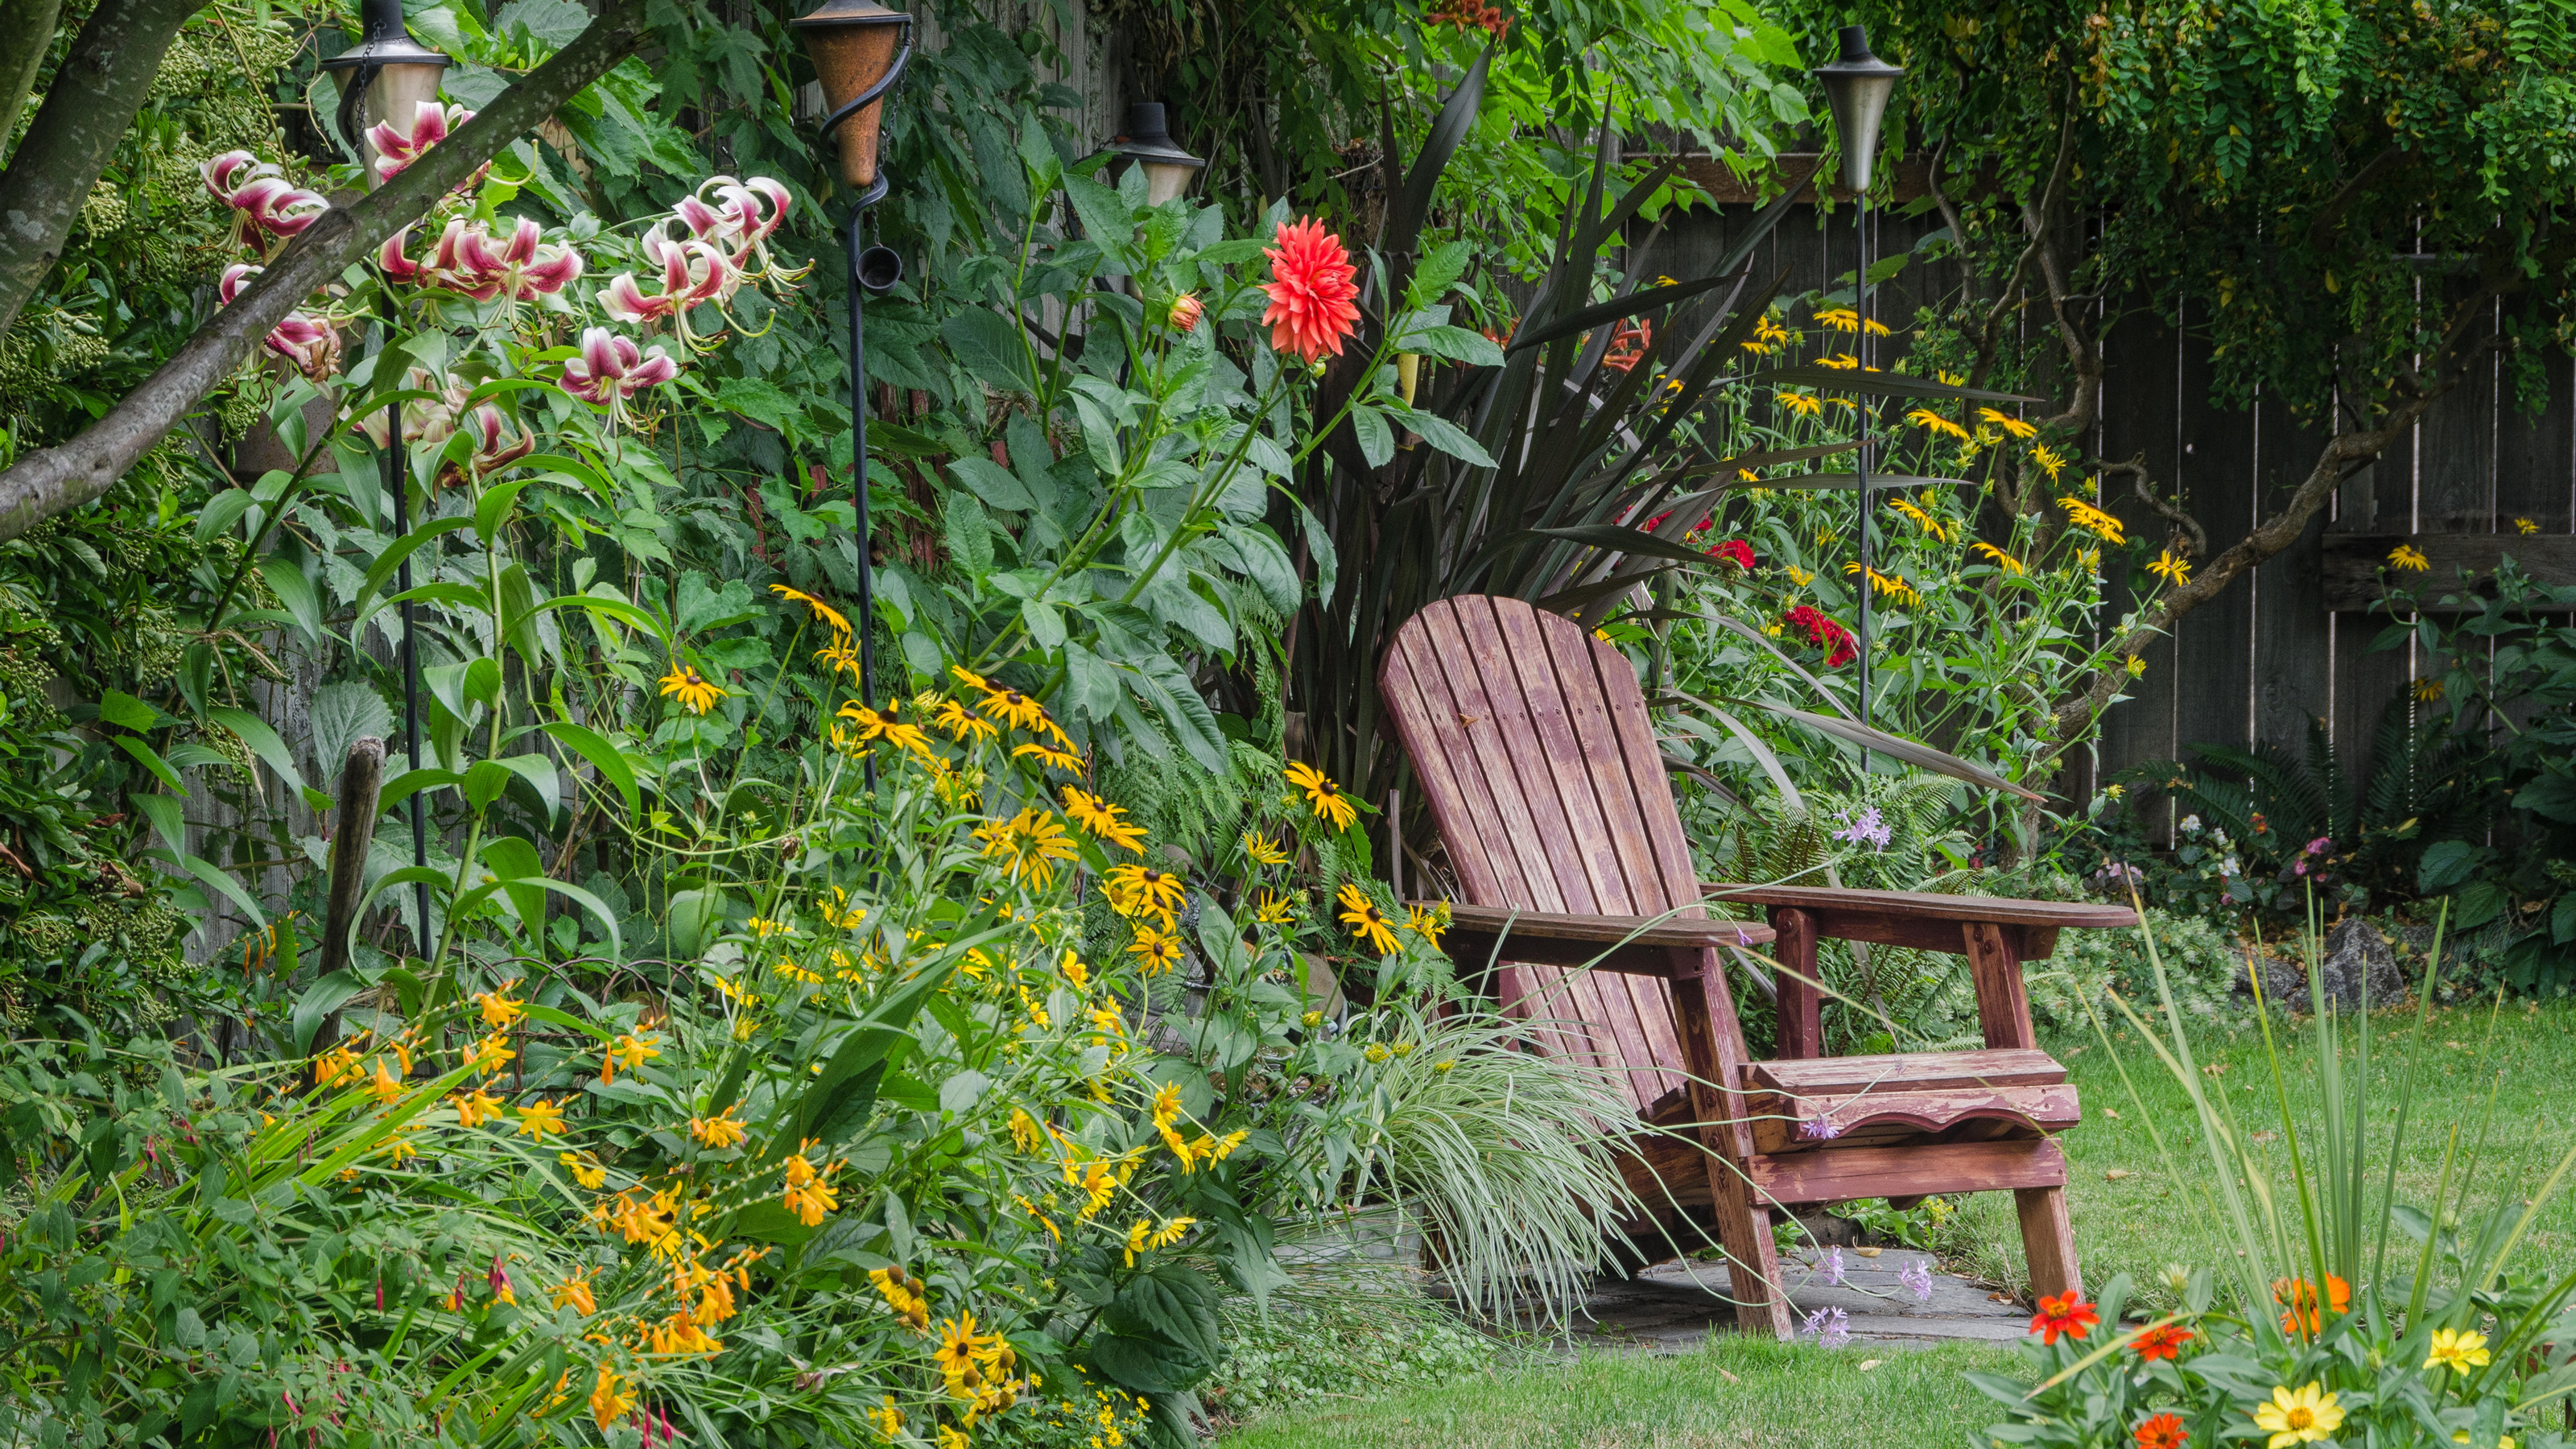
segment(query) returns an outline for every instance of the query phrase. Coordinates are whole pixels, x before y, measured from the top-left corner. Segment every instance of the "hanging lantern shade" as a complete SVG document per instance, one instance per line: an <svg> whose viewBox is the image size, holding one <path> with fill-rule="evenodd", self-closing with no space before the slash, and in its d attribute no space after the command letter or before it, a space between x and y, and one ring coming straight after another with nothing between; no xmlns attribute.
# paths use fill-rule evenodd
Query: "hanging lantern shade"
<svg viewBox="0 0 2576 1449"><path fill-rule="evenodd" d="M401 0L366 0L361 9L361 43L321 63L340 91L337 119L347 140L360 150L370 189L382 182L376 171L378 152L365 132L379 122L389 122L399 131L409 132L419 107L436 103L444 69L452 63L448 56L414 43L407 33Z"/></svg>
<svg viewBox="0 0 2576 1449"><path fill-rule="evenodd" d="M1164 103L1144 102L1130 105L1125 134L1114 139L1107 152L1129 158L1142 169L1146 178L1146 203L1155 207L1186 193L1197 173L1204 169L1208 162L1182 149L1168 133L1167 112Z"/></svg>
<svg viewBox="0 0 2576 1449"><path fill-rule="evenodd" d="M896 61L913 19L872 0L825 0L817 9L789 23L800 35L816 71L832 114L850 113L835 127L843 181L863 191L878 182L883 93L901 73Z"/></svg>
<svg viewBox="0 0 2576 1449"><path fill-rule="evenodd" d="M1880 129L1896 80L1904 74L1903 68L1886 63L1870 51L1864 25L1848 25L1839 30L1840 53L1838 59L1817 68L1814 72L1825 88L1841 144L1841 178L1843 186L1855 194L1865 193L1870 184Z"/></svg>

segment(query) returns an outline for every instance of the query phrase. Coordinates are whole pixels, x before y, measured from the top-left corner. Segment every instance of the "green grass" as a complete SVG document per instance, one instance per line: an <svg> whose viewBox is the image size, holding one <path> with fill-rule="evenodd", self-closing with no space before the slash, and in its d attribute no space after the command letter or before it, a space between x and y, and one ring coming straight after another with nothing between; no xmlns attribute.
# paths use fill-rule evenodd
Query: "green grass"
<svg viewBox="0 0 2576 1449"><path fill-rule="evenodd" d="M2061 1139L2070 1161L2070 1208L2086 1281L2097 1286L2124 1271L2142 1286L2153 1285L2168 1263L2216 1266L2236 1245L2207 1185L2211 1162L2185 1091L2132 1033L2113 1032L2113 1042L2138 1091L2135 1100L2099 1039L2053 1043L2079 1087L2086 1121ZM2492 1020L2485 1006L2435 1010L2429 1022L2397 1182L2398 1201L2430 1207L2449 1137L2456 1127L2464 1163L2486 1122L2480 1163L2466 1200L2473 1210L2532 1196L2576 1142L2576 1003L2536 1009L2510 1004ZM2240 1138L2249 1142L2275 1183L2289 1184L2289 1142L2282 1132L2271 1068L2258 1030L2249 1020L2234 1031L2198 1031L2191 1040L2198 1060L2212 1068ZM1969 1271L2022 1287L2026 1274L2011 1198L2001 1193L1972 1196L1939 1245ZM2375 1196L2418 1023L2412 1010L2375 1014L2370 1043L2371 1160ZM2275 1023L2283 1086L2311 1162L2321 1123L2312 1027ZM2525 1263L2564 1272L2576 1267L2576 1197L2562 1197L2535 1224ZM2348 1084L2358 1066L2357 1023L2345 1019L2343 1055ZM2161 1129L2172 1165L2158 1151L2149 1125Z"/></svg>
<svg viewBox="0 0 2576 1449"><path fill-rule="evenodd" d="M2018 1357L2006 1349L1962 1346L1913 1351L1793 1346L1727 1335L1696 1352L1666 1357L1602 1357L1533 1366L1483 1379L1361 1403L1311 1408L1259 1421L1220 1439L1224 1449L1396 1449L1400 1446L1435 1446L1439 1449L1846 1449L1865 1442L1875 1449L1953 1449L1994 1419L1992 1404L1961 1381L1962 1369L2012 1373Z"/></svg>
<svg viewBox="0 0 2576 1449"><path fill-rule="evenodd" d="M2013 1374L2019 1360L2006 1350L1966 1346L1921 1350L1791 1347L1722 1335L1701 1351L1672 1357L1589 1357L1571 1363L1540 1363L1443 1388L1278 1414L1223 1436L1224 1449L1523 1449L1715 1449L1871 1445L1878 1449L1949 1449L1991 1421L1986 1401L1959 1379L1963 1368ZM2186 1093L2132 1033L2113 1033L2136 1098L2097 1039L2053 1043L2080 1089L2087 1121L2062 1139L2069 1156L2071 1212L2087 1283L2098 1286L2125 1271L2154 1299L2166 1264L2213 1264L2236 1249L2205 1188L2210 1167ZM2400 1201L2428 1204L2440 1176L2443 1149L2456 1128L2464 1160L2485 1127L2482 1161L2467 1200L2472 1208L2531 1196L2576 1141L2576 1003L2537 1008L2512 1004L2492 1019L2484 1006L2436 1010L2428 1025L2397 1190ZM2249 1019L2235 1028L2196 1030L2192 1045L2277 1181L2287 1182L2288 1155L2261 1035ZM1963 1270L2022 1286L2026 1274L2009 1194L1978 1194L1943 1230L1939 1245ZM2382 1164L2417 1023L2412 1009L2373 1017L2370 1071L2373 1160ZM2317 1131L2317 1075L2309 1027L2276 1025L2284 1088L2301 1133ZM2550 1272L2576 1270L2576 1195L2563 1195L2535 1226L2525 1264ZM2348 1081L2360 1058L2351 1021L2343 1045ZM2172 1165L2158 1153L2149 1126L2162 1130Z"/></svg>

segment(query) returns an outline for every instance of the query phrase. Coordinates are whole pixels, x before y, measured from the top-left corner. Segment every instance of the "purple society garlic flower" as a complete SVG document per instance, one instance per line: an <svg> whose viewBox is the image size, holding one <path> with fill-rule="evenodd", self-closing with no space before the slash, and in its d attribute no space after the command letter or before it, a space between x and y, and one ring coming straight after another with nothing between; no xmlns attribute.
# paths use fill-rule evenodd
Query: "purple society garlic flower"
<svg viewBox="0 0 2576 1449"><path fill-rule="evenodd" d="M1799 1135L1806 1140L1817 1141L1830 1140L1841 1135L1841 1129L1828 1112L1820 1111L1815 1115L1799 1123Z"/></svg>
<svg viewBox="0 0 2576 1449"><path fill-rule="evenodd" d="M1838 816L1848 828L1834 833L1832 838L1849 843L1869 845L1875 852L1883 852L1892 841L1892 827L1884 821L1878 808L1872 805L1863 809L1856 821L1847 810Z"/></svg>
<svg viewBox="0 0 2576 1449"><path fill-rule="evenodd" d="M1841 1247L1831 1247L1819 1266L1824 1282L1830 1286L1839 1285L1845 1280L1846 1268Z"/></svg>
<svg viewBox="0 0 2576 1449"><path fill-rule="evenodd" d="M1818 1310L1806 1318L1801 1331L1815 1336L1820 1347L1837 1348L1847 1345L1851 1339L1847 1313L1842 1308L1826 1308Z"/></svg>
<svg viewBox="0 0 2576 1449"><path fill-rule="evenodd" d="M1933 1287L1927 1260L1917 1259L1899 1274L1899 1282L1912 1292L1917 1302L1928 1302L1931 1296Z"/></svg>

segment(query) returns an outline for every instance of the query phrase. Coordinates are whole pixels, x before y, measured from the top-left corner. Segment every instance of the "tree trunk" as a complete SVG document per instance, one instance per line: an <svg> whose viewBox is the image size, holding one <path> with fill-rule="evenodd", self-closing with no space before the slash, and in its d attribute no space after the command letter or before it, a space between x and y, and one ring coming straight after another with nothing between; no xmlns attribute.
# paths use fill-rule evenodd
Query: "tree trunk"
<svg viewBox="0 0 2576 1449"><path fill-rule="evenodd" d="M0 147L15 133L16 122L50 49L59 22L60 0L16 0L0 18Z"/></svg>
<svg viewBox="0 0 2576 1449"><path fill-rule="evenodd" d="M610 0L581 35L387 184L350 208L326 211L229 305L218 311L166 362L104 417L65 444L29 455L0 474L0 542L16 537L52 516L97 498L252 353L268 333L316 291L368 256L388 235L414 222L508 143L532 130L570 98L630 54L644 32L645 0Z"/></svg>
<svg viewBox="0 0 2576 1449"><path fill-rule="evenodd" d="M45 102L0 178L0 299L0 333L5 333L54 267L81 208L137 113L179 28L206 0L104 0L88 19L48 91ZM31 28L36 17L19 14L30 6L12 5L0 26L12 32ZM50 25L25 59L28 82L51 40ZM12 121L25 93L22 88L0 91L0 101Z"/></svg>

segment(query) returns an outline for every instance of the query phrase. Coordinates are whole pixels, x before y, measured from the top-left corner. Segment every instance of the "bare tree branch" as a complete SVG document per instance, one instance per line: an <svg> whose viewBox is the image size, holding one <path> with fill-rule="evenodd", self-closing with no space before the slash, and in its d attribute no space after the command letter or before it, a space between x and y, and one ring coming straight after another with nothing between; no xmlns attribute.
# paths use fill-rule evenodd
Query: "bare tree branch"
<svg viewBox="0 0 2576 1449"><path fill-rule="evenodd" d="M256 348L263 337L309 296L368 255L384 238L426 214L439 197L468 179L481 165L631 53L643 34L646 0L609 0L582 34L388 183L350 208L330 210L304 231L231 305L217 312L163 365L99 421L65 444L29 455L0 475L0 541L15 537L48 518L100 496Z"/></svg>
<svg viewBox="0 0 2576 1449"><path fill-rule="evenodd" d="M144 101L163 58L181 26L206 0L105 0L90 15L49 88L46 99L0 177L0 291L0 332L5 332L54 267L81 208ZM12 30L35 21L13 6L0 25ZM25 91L0 94L12 118ZM30 59L39 62L51 38L50 25Z"/></svg>

